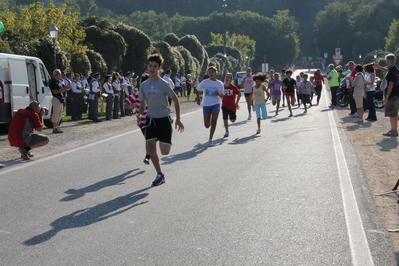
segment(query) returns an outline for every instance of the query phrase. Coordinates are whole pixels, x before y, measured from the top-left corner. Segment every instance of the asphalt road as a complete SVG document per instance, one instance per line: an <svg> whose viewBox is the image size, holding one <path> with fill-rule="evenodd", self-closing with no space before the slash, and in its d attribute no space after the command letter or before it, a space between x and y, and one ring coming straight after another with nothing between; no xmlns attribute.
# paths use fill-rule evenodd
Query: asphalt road
<svg viewBox="0 0 399 266"><path fill-rule="evenodd" d="M0 170L0 265L362 265L396 265L394 254L373 202L356 155L337 121L336 113L327 108L327 98L325 94L320 104L309 109L307 114L295 106L293 118L288 118L288 111L286 107L274 117L274 107L268 104L269 118L262 121L262 132L258 135L254 134L257 128L255 119L248 121L244 101L235 124L231 124L229 138L223 138L224 131L220 117L214 140L215 147L207 147L209 130L204 128L201 110L182 116L186 130L182 133L174 132L171 154L160 159L167 182L159 187L149 187L155 176L153 165L143 165L144 139L139 131L130 132L48 157Z"/></svg>

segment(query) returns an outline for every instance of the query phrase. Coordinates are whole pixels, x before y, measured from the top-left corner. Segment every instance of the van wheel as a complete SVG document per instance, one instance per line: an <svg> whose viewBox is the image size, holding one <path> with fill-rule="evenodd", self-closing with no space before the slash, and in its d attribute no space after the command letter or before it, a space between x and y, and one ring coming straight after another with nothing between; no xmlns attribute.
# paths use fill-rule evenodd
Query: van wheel
<svg viewBox="0 0 399 266"><path fill-rule="evenodd" d="M44 125L48 128L53 128L53 125L51 119L45 119L44 121ZM59 124L61 125L62 123L62 118Z"/></svg>

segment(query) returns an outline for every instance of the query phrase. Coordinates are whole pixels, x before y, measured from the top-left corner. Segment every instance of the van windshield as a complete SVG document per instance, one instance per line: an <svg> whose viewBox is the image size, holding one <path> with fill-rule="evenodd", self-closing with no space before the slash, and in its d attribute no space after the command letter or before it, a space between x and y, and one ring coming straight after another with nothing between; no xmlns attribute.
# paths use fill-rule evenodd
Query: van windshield
<svg viewBox="0 0 399 266"><path fill-rule="evenodd" d="M244 72L241 72L237 73L236 77L237 75L237 78L241 78L245 76L247 74Z"/></svg>

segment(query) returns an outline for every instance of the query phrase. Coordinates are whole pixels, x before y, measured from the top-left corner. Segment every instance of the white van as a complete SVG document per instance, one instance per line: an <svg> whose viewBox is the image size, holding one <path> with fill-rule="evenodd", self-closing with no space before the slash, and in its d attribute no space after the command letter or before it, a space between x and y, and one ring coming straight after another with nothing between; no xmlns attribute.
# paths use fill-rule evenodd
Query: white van
<svg viewBox="0 0 399 266"><path fill-rule="evenodd" d="M237 72L235 77L234 79L234 83L238 88L242 87L240 85L243 77L246 76L246 72L244 71L242 72Z"/></svg>
<svg viewBox="0 0 399 266"><path fill-rule="evenodd" d="M10 122L13 115L18 109L27 107L31 101L36 101L40 102L41 106L47 109L43 117L45 121L45 125L52 126L50 120L52 107L51 103L52 95L49 86L50 76L43 63L40 59L35 57L0 53L0 124L6 124Z"/></svg>

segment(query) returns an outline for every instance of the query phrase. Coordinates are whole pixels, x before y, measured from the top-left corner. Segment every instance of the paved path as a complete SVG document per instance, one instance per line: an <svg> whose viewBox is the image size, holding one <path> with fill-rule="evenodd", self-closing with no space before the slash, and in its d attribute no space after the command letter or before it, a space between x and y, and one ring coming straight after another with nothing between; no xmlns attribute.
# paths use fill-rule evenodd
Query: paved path
<svg viewBox="0 0 399 266"><path fill-rule="evenodd" d="M286 107L275 118L274 108L268 103L269 119L262 121L262 134L254 134L257 128L255 119L247 121L244 101L236 123L231 126L230 137L222 138L224 132L221 119L216 130L214 147L207 147L208 130L203 127L202 113L198 111L184 115L182 120L186 128L185 133L174 132L172 154L161 159L167 183L155 188L149 187L155 175L154 168L143 164L144 142L140 131L130 132L48 157L4 169L0 173L0 265L362 265L395 265L394 256L376 211L356 156L341 128L336 126L336 113L327 108L327 98L324 94L320 105L310 108L307 114L295 107L293 118L288 118Z"/></svg>

